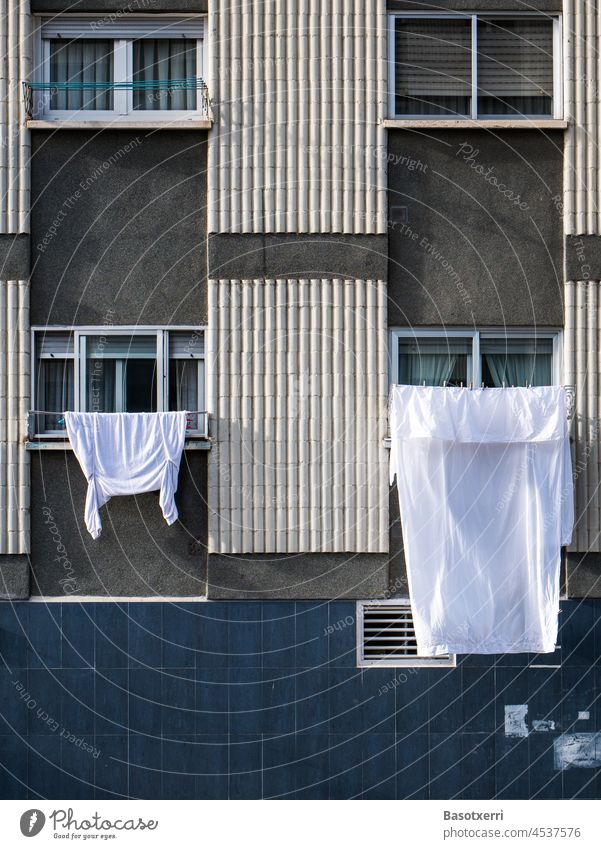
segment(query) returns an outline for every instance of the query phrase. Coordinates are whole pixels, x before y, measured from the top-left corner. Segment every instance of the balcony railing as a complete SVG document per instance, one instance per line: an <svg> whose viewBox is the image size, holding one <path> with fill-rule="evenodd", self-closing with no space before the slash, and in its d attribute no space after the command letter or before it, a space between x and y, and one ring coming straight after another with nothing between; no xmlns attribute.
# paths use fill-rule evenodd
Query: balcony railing
<svg viewBox="0 0 601 849"><path fill-rule="evenodd" d="M63 412L36 410L29 410L28 415L28 441L55 439L66 439L66 426ZM186 438L208 439L209 433L209 413L204 411L190 411L187 416L186 433Z"/></svg>
<svg viewBox="0 0 601 849"><path fill-rule="evenodd" d="M41 100L45 104L52 95L64 92L78 92L91 91L99 94L118 91L147 92L154 93L157 97L162 94L180 91L198 91L200 95L200 103L199 110L172 110L190 112L201 111L204 117L210 117L210 100L207 86L202 78L189 77L177 79L144 81L114 82L82 82L78 81L56 82L23 82L23 90L27 117L31 119L48 110L47 104L42 108L38 108L35 102L35 92L42 92ZM167 114L170 110L135 109L128 113L130 117L134 114L136 118L145 117L150 120L156 110ZM74 110L89 114L93 119L93 109Z"/></svg>

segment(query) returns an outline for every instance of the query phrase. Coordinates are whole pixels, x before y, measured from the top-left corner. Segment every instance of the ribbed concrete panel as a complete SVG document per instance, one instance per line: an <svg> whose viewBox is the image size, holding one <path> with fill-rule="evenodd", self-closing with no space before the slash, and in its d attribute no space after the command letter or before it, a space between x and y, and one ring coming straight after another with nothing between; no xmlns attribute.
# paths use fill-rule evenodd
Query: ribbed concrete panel
<svg viewBox="0 0 601 849"><path fill-rule="evenodd" d="M601 234L601 158L598 139L601 110L601 98L598 81L601 77L599 42L601 35L601 4L596 0L567 0L564 4L564 91L565 115L570 123L565 138L564 173L564 229L566 235ZM599 379L601 356L599 301L601 283L596 280L585 279L566 282L565 290L564 383L575 388L575 414L571 423L574 449L574 479L577 514L577 523L571 549L580 552L601 551L599 484L600 477L599 428L601 411ZM585 246L577 257L584 277L587 270L586 250Z"/></svg>
<svg viewBox="0 0 601 849"><path fill-rule="evenodd" d="M3 0L0 4L0 233L25 233L29 231L29 164L30 154L29 131L25 128L26 116L22 82L30 77L31 51L29 0Z"/></svg>
<svg viewBox="0 0 601 849"><path fill-rule="evenodd" d="M379 281L330 279L209 280L208 395L215 443L209 457L209 551L216 553L380 552L388 551L388 455L381 442L386 434L387 395L386 284Z"/></svg>
<svg viewBox="0 0 601 849"><path fill-rule="evenodd" d="M0 554L23 554L29 552L29 500L30 496L29 457L25 447L30 390L29 284L25 281L0 281Z"/></svg>
<svg viewBox="0 0 601 849"><path fill-rule="evenodd" d="M209 136L209 231L226 233L295 232L386 233L386 136L380 122L386 115L386 8L384 0L261 0L213 0L210 14L211 92L214 102L215 125Z"/></svg>

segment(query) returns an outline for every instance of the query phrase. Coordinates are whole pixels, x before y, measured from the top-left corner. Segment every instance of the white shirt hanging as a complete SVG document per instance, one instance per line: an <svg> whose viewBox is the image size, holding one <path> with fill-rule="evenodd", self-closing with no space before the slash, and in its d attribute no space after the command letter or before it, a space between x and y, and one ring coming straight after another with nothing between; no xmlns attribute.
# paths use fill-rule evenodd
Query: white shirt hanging
<svg viewBox="0 0 601 849"><path fill-rule="evenodd" d="M391 481L396 475L409 584L418 649L425 656L459 653L553 652L556 643L559 602L560 548L571 541L574 518L573 487L564 389L559 387L541 387L473 390L453 388L393 386L391 396Z"/></svg>
<svg viewBox="0 0 601 849"><path fill-rule="evenodd" d="M76 457L88 482L85 510L86 527L95 540L100 536L102 526L99 510L112 496L137 494L160 490L159 502L165 519L170 526L179 517L174 498L176 492L181 456L184 447L187 412L149 413L85 413L65 412L67 432Z"/></svg>

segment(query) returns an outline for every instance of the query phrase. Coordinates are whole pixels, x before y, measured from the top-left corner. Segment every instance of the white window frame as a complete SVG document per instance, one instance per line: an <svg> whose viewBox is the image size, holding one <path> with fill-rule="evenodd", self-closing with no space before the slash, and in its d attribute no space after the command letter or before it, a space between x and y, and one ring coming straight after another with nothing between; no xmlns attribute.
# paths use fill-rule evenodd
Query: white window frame
<svg viewBox="0 0 601 849"><path fill-rule="evenodd" d="M392 606L397 605L411 608L410 598L406 596L382 599L368 600L361 600L356 602L356 664L358 668L402 668L425 667L453 668L457 665L456 654L451 654L444 656L432 657L416 655L404 657L400 656L383 659L365 659L363 649L364 613L365 607L384 606Z"/></svg>
<svg viewBox="0 0 601 849"><path fill-rule="evenodd" d="M552 376L553 385L561 385L562 375L562 333L561 329L513 328L498 328L468 329L437 327L413 328L394 328L390 330L389 349L389 378L390 384L398 383L399 340L404 339L418 340L422 338L439 339L444 343L445 339L461 338L472 340L471 358L468 354L468 383L478 388L482 382L480 348L482 339L553 339Z"/></svg>
<svg viewBox="0 0 601 849"><path fill-rule="evenodd" d="M82 38L113 41L113 82L131 82L133 78L133 37L126 26L115 22L109 26L102 26L105 19L94 15L66 15L38 18L34 33L34 47L36 59L33 80L38 83L50 83L50 40L59 37L61 20L66 22L67 32L64 38ZM133 89L113 89L113 110L82 109L78 110L54 110L50 108L51 92L34 90L32 117L36 119L64 121L96 121L154 123L206 119L208 115L203 103L203 91L196 89L196 108L188 110L133 110ZM128 14L127 21L139 21L141 30L147 30L147 38L168 38L171 30L176 31L178 20L184 27L187 22L203 20L203 36L189 38L196 41L196 75L206 81L207 61L204 47L207 30L207 21L204 15L183 15L174 20L174 15L155 15L151 18ZM74 34L73 25L81 22L81 33ZM164 28L159 27L161 19L167 22ZM136 38L146 36L137 34Z"/></svg>
<svg viewBox="0 0 601 849"><path fill-rule="evenodd" d="M549 14L533 12L480 12L432 13L415 11L411 12L390 13L388 17L388 112L392 120L454 121L463 120L494 121L503 120L534 122L538 120L563 119L562 30L562 16L558 14ZM479 116L477 110L477 24L478 18L486 20L494 18L521 18L531 18L542 17L553 21L553 106L551 115L490 114ZM422 114L397 114L395 108L395 20L400 19L422 19L471 20L471 115Z"/></svg>
<svg viewBox="0 0 601 849"><path fill-rule="evenodd" d="M31 328L31 397L33 401L33 408L37 410L37 365L38 359L36 341L38 335L48 335L54 332L61 333L70 332L73 336L73 353L59 359L74 359L74 402L75 412L86 412L86 336L133 335L156 336L157 386L157 411L168 411L169 391L169 366L171 359L169 353L170 333L188 332L203 335L206 343L206 327L195 325L177 325L166 327L137 325L133 326L102 325L80 326L53 326L35 326ZM198 355L193 358L203 362L198 371L198 398L200 411L206 411L206 398L205 394L206 380L206 351L202 356ZM186 437L205 438L209 435L206 429L191 429L186 431ZM64 439L64 431L53 430L35 434L36 438L60 435Z"/></svg>

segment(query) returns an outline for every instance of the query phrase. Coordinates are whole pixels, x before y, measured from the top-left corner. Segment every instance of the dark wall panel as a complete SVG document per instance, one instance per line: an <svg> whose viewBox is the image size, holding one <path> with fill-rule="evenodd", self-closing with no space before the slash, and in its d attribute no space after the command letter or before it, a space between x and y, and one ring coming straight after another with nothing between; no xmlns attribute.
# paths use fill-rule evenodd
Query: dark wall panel
<svg viewBox="0 0 601 849"><path fill-rule="evenodd" d="M457 668L355 668L355 604L317 601L300 603L0 604L0 643L7 668L0 677L0 798L69 799L143 798L500 799L600 798L601 780L594 756L595 733L599 728L601 602L562 602L560 649L552 655L463 656ZM524 737L506 734L505 707L527 705ZM568 752L572 738L573 768L556 769L555 750ZM46 715L28 708L23 691Z"/></svg>
<svg viewBox="0 0 601 849"><path fill-rule="evenodd" d="M194 451L185 452L182 458L176 502L180 519L169 527L161 514L158 492L112 498L101 510L102 534L98 540L92 540L84 524L84 511L87 483L72 452L47 451L32 454L31 535L32 595L53 596L69 595L154 596L203 596L206 591L206 543L207 539L206 472L206 452Z"/></svg>
<svg viewBox="0 0 601 849"><path fill-rule="evenodd" d="M32 137L32 266L31 319L33 324L151 324L204 323L206 319L206 132L153 131L106 131L98 133L73 131L35 132Z"/></svg>
<svg viewBox="0 0 601 849"><path fill-rule="evenodd" d="M395 130L389 132L389 324L394 325L563 325L563 256L561 211L563 134L516 130L504 131Z"/></svg>

